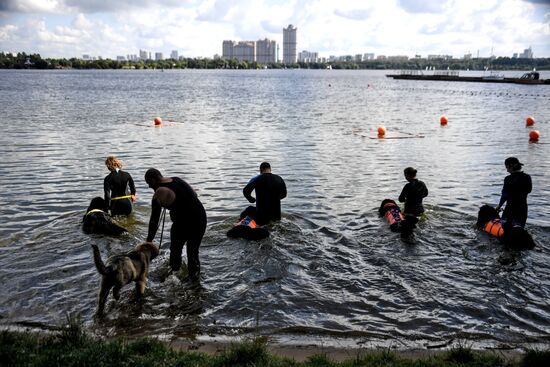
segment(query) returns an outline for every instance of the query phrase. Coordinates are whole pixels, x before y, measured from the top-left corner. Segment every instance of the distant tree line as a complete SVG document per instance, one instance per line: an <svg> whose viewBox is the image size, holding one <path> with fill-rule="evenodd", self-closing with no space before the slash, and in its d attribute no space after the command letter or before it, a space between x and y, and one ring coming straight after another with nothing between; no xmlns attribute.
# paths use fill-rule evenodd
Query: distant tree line
<svg viewBox="0 0 550 367"><path fill-rule="evenodd" d="M0 53L0 68L7 69L62 69L66 68L81 69L183 69L187 68L194 69L254 69L267 68L271 69L290 68L315 69L325 69L329 67L333 69L403 69L424 70L429 67L439 70L487 70L531 70L535 68L539 70L550 70L550 58L541 58L525 59L504 57L492 58L454 59L429 59L389 60L373 60L358 62L352 61L350 56L347 61L325 62L314 62L310 63L300 62L292 64L274 63L261 64L257 62L241 61L234 59L182 58L177 60L171 59L157 61L153 60L119 61L110 59L90 60L84 60L75 58L65 59L42 59L39 54L27 54L22 52L15 55L8 53Z"/></svg>

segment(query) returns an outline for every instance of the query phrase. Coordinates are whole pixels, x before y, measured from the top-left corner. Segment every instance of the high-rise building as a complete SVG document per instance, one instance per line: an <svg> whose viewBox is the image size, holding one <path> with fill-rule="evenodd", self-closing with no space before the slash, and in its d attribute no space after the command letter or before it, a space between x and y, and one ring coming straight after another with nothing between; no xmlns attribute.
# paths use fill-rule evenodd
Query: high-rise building
<svg viewBox="0 0 550 367"><path fill-rule="evenodd" d="M155 59L156 61L160 61L163 60L163 53L161 52L156 52L155 55Z"/></svg>
<svg viewBox="0 0 550 367"><path fill-rule="evenodd" d="M273 40L268 40L266 37L264 40L260 40L256 41L256 61L260 63L272 63L276 62L276 42Z"/></svg>
<svg viewBox="0 0 550 367"><path fill-rule="evenodd" d="M148 52L144 50L141 50L140 48L139 53L139 58L142 60L147 60L148 58Z"/></svg>
<svg viewBox="0 0 550 367"><path fill-rule="evenodd" d="M365 53L363 56L363 60L374 60L375 56L375 54L373 53Z"/></svg>
<svg viewBox="0 0 550 367"><path fill-rule="evenodd" d="M519 55L519 58L523 58L532 59L533 57L533 53L531 47L527 48L529 49L524 49L524 52Z"/></svg>
<svg viewBox="0 0 550 367"><path fill-rule="evenodd" d="M240 41L234 46L233 51L233 57L241 61L255 61L255 43L252 41Z"/></svg>
<svg viewBox="0 0 550 367"><path fill-rule="evenodd" d="M222 44L222 58L227 59L233 59L234 55L234 48L236 44L236 42L231 40L224 40Z"/></svg>
<svg viewBox="0 0 550 367"><path fill-rule="evenodd" d="M316 52L311 52L304 50L298 54L298 61L306 63L318 62L319 60L318 53Z"/></svg>
<svg viewBox="0 0 550 367"><path fill-rule="evenodd" d="M283 63L288 64L297 63L297 28L290 24L287 28L283 28Z"/></svg>
<svg viewBox="0 0 550 367"><path fill-rule="evenodd" d="M176 60L178 59L178 51L176 50L172 50L170 57L171 59Z"/></svg>

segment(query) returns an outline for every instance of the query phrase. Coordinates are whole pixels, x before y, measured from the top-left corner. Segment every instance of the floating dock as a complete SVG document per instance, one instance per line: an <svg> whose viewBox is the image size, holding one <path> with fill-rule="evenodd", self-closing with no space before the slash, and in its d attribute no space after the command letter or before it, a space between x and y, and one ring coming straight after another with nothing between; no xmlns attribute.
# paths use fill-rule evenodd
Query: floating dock
<svg viewBox="0 0 550 367"><path fill-rule="evenodd" d="M460 82L472 82L495 83L505 83L537 85L542 84L550 85L550 79L540 79L540 76L538 72L525 73L522 77L513 78L505 77L501 75L477 76L460 76L458 71L436 71L432 74L425 74L421 71L412 70L405 70L398 74L389 74L385 76L395 79L416 80L445 81Z"/></svg>

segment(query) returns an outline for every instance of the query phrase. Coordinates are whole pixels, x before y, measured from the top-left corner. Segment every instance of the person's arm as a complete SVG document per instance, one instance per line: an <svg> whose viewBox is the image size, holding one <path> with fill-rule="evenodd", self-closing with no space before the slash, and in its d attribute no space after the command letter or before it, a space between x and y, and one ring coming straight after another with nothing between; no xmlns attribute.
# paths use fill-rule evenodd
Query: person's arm
<svg viewBox="0 0 550 367"><path fill-rule="evenodd" d="M285 198L287 195L287 190L285 182L281 177L280 199L281 199Z"/></svg>
<svg viewBox="0 0 550 367"><path fill-rule="evenodd" d="M110 206L111 195L110 190L110 175L107 175L104 180L104 197L106 204L107 208L111 207Z"/></svg>
<svg viewBox="0 0 550 367"><path fill-rule="evenodd" d="M161 211L161 207L157 200L153 199L152 202L152 210L150 218L148 231L147 242L152 242L157 232L160 219Z"/></svg>
<svg viewBox="0 0 550 367"><path fill-rule="evenodd" d="M508 188L507 179L505 178L503 187L500 200L498 205L496 208L497 211L501 210L500 209L504 204L507 201L509 193L508 192Z"/></svg>
<svg viewBox="0 0 550 367"><path fill-rule="evenodd" d="M526 186L526 194L531 193L532 189L532 183L531 176L529 175L527 175Z"/></svg>
<svg viewBox="0 0 550 367"><path fill-rule="evenodd" d="M398 198L399 202L405 202L407 197L408 191L410 184L411 183L407 183L403 188L401 193Z"/></svg>
<svg viewBox="0 0 550 367"><path fill-rule="evenodd" d="M128 176L128 183L130 190L131 198L132 202L135 202L136 200L136 191L134 182L132 177L129 173Z"/></svg>
<svg viewBox="0 0 550 367"><path fill-rule="evenodd" d="M250 195L255 188L256 182L258 176L256 176L250 180L248 184L244 187L243 192L243 194L247 200L251 203L255 203L256 199Z"/></svg>

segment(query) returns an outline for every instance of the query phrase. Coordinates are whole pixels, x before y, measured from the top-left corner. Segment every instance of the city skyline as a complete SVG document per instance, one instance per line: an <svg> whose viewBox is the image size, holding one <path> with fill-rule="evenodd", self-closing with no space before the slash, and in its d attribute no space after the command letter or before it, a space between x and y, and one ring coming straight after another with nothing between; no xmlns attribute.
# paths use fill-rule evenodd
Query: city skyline
<svg viewBox="0 0 550 367"><path fill-rule="evenodd" d="M315 52L324 57L372 53L378 55L404 55L408 56L438 54L460 58L467 54L483 57L494 55L511 57L531 47L535 57L550 57L550 0L545 0L429 1L396 0L385 2L368 1L361 3L346 0L336 3L324 0L265 0L207 1L141 0L137 2L122 0L115 2L104 0L0 0L0 51L38 53L45 57L80 57L85 54L115 59L120 55L134 55L139 48L169 55L174 49L183 57L212 57L220 52L220 42L227 39L246 40L271 39L283 48L282 28L292 24L299 29L297 53L306 50Z"/></svg>

